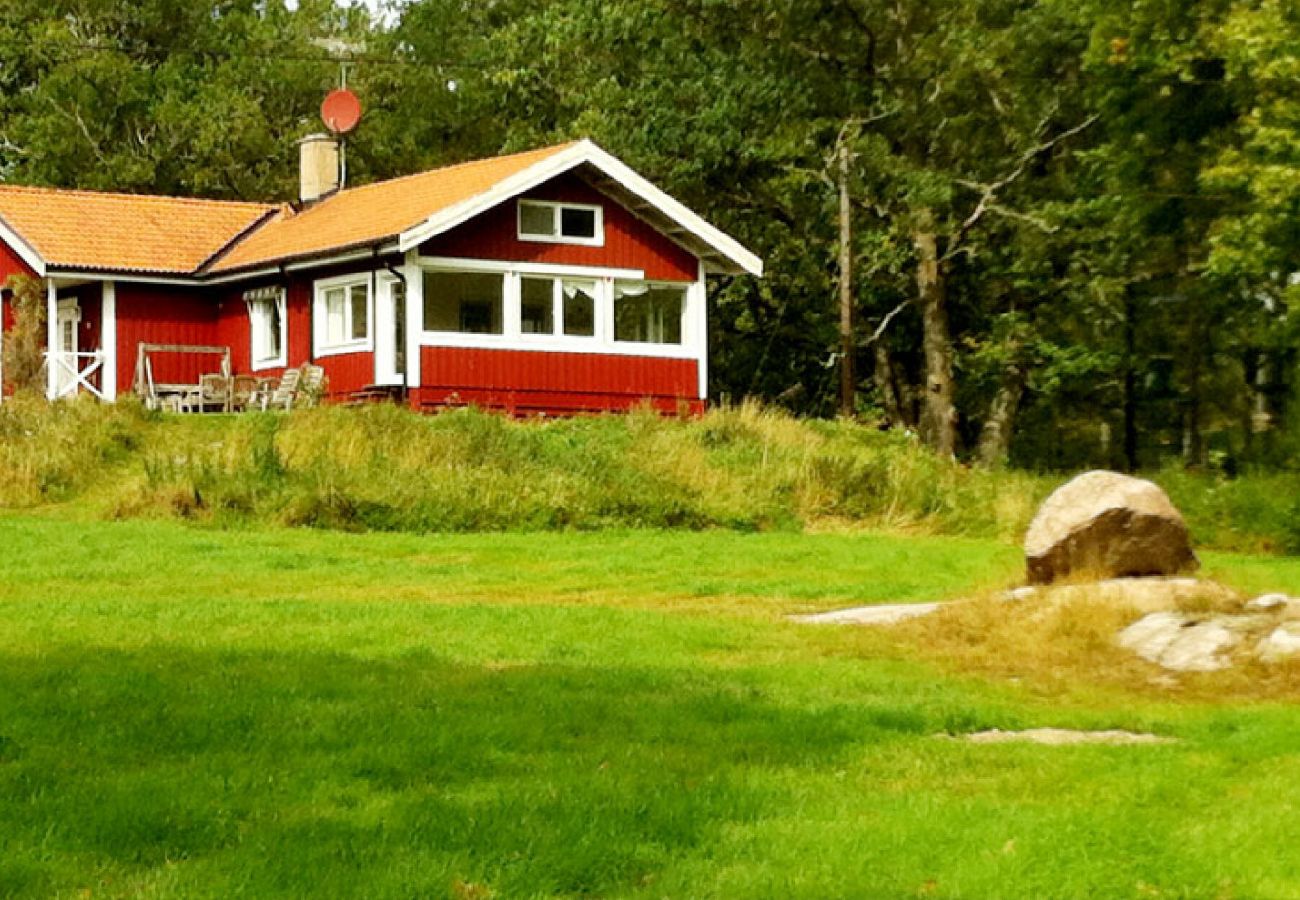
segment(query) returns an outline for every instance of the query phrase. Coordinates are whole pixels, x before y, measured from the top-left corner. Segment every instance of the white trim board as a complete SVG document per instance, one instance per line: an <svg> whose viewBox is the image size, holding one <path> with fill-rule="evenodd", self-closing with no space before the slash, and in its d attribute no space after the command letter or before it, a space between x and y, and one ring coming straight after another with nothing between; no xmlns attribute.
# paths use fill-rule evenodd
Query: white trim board
<svg viewBox="0 0 1300 900"><path fill-rule="evenodd" d="M733 238L718 229L636 173L628 166L589 140L582 140L499 182L486 191L441 210L400 235L399 246L404 251L417 247L429 239L445 232L497 205L584 164L591 165L632 193L654 206L681 227L728 259L744 271L757 276L763 274L763 261Z"/></svg>
<svg viewBox="0 0 1300 900"><path fill-rule="evenodd" d="M416 265L430 269L496 273L516 272L526 274L635 280L646 280L644 270L590 266L574 266L559 264L489 260L471 258L415 256Z"/></svg>
<svg viewBox="0 0 1300 900"><path fill-rule="evenodd" d="M45 277L47 273L47 267L45 261L33 247L14 229L0 218L0 237L35 273L37 277Z"/></svg>

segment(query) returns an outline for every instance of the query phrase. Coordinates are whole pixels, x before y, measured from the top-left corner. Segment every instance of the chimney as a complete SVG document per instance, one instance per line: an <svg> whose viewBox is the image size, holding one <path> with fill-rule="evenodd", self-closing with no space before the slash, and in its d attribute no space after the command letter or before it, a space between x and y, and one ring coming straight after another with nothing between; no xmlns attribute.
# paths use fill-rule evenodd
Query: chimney
<svg viewBox="0 0 1300 900"><path fill-rule="evenodd" d="M300 156L300 199L304 204L313 202L340 188L340 167L339 144L335 139L325 134L316 133L299 140Z"/></svg>

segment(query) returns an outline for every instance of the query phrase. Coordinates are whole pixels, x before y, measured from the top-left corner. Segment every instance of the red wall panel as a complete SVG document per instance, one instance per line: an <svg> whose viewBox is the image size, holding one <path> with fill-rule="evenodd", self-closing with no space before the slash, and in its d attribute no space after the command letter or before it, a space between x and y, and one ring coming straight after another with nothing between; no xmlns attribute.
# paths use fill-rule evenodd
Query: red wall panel
<svg viewBox="0 0 1300 900"><path fill-rule="evenodd" d="M4 286L10 276L19 274L32 276L36 274L6 242L0 240L0 287Z"/></svg>
<svg viewBox="0 0 1300 900"><path fill-rule="evenodd" d="M446 234L435 237L421 246L420 251L423 255L638 269L643 269L650 280L693 281L698 277L697 260L691 253L576 176L568 173L522 195L534 199L599 204L604 210L605 244L598 247L570 244L522 241L517 238L516 202L512 199L486 212Z"/></svg>
<svg viewBox="0 0 1300 900"><path fill-rule="evenodd" d="M213 298L200 291L186 288L119 283L117 288L118 370L118 393L128 393L133 387L139 343L199 345L224 345L218 325L219 305ZM197 383L200 374L219 370L220 356L206 354L169 354L153 355L154 380L158 383Z"/></svg>
<svg viewBox="0 0 1300 900"><path fill-rule="evenodd" d="M11 276L20 274L34 276L34 272L13 250L7 243L0 241L0 288L4 287ZM3 291L0 295L0 330L7 332L13 328L14 322L14 311L8 296L8 291ZM7 384L3 389L4 394L11 393Z"/></svg>
<svg viewBox="0 0 1300 900"><path fill-rule="evenodd" d="M657 408L673 411L684 403L689 409L698 410L698 372L696 360L597 354L431 347L421 348L422 387L413 398L414 405L442 406L471 404L517 412L564 413L626 409L648 400Z"/></svg>

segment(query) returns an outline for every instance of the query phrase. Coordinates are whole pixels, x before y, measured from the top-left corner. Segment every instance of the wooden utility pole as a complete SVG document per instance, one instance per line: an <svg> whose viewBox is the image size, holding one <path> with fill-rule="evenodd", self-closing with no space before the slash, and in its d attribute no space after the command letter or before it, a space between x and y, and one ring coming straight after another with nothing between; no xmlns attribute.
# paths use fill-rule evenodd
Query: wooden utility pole
<svg viewBox="0 0 1300 900"><path fill-rule="evenodd" d="M854 365L855 348L853 321L853 269L851 200L849 186L851 162L851 155L844 130L840 134L838 153L839 223L839 291L840 313L840 394L839 412L842 417L851 418L856 415L856 389Z"/></svg>

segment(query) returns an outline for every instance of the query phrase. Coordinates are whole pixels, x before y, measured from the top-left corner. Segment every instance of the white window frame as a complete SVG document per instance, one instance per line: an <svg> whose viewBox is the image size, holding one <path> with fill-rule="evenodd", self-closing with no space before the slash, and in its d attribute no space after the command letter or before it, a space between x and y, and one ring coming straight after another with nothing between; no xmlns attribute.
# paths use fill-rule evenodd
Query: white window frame
<svg viewBox="0 0 1300 900"><path fill-rule="evenodd" d="M519 240L530 242L568 244L587 246L604 246L605 236L603 209L600 205L527 199L522 198L517 201L517 235ZM594 213L595 222L594 237L565 236L562 231L562 214L565 209L589 211ZM554 235L542 235L525 233L523 229L523 211L525 207L546 208L551 209L555 231Z"/></svg>
<svg viewBox="0 0 1300 900"><path fill-rule="evenodd" d="M288 328L286 291L282 288L277 290L274 296L262 296L246 299L250 325L250 367L252 371L258 371L276 368L287 367ZM260 330L266 327L264 316L257 308L274 303L279 313L281 326L279 354L273 357L258 357L258 339Z"/></svg>
<svg viewBox="0 0 1300 900"><path fill-rule="evenodd" d="M693 337L693 318L691 311L693 298L690 283L658 281L643 279L615 279L611 286L609 311L610 339L614 346L621 348L647 347L656 348L679 348L686 349L692 345ZM682 291L682 297L680 330L682 341L675 343L618 340L615 336L617 295L617 285L618 281L627 282L634 282L649 289L673 289Z"/></svg>
<svg viewBox="0 0 1300 900"><path fill-rule="evenodd" d="M583 266L413 255L411 277L418 281L423 299L423 272L475 272L501 274L505 279L504 334L485 334L433 331L421 327L417 333L420 346L489 349L507 349L585 353L701 360L706 350L706 299L703 268L696 282L682 282L647 279L643 270L592 266ZM595 336L521 334L521 277L541 275L596 283ZM613 302L615 280L636 282L687 289L683 317L683 341L679 344L614 341Z"/></svg>
<svg viewBox="0 0 1300 900"><path fill-rule="evenodd" d="M425 327L422 332L424 343L467 340L472 343L483 342L494 344L518 337L520 324L519 281L515 274L504 269L489 270L471 269L443 266L423 266L421 273L421 283L425 273L452 274L479 274L498 275L502 280L502 333L433 330ZM422 291L421 300L422 305L425 299Z"/></svg>
<svg viewBox="0 0 1300 900"><path fill-rule="evenodd" d="M519 318L517 324L520 340L532 343L575 342L582 344L596 341L600 338L601 310L605 303L605 280L598 277L567 274L547 274L522 272L517 274L520 295ZM550 280L551 286L552 333L522 332L522 292L524 279ZM593 333L589 335L576 335L567 333L565 329L566 317L563 288L566 282L582 284L590 288L593 301Z"/></svg>
<svg viewBox="0 0 1300 900"><path fill-rule="evenodd" d="M313 355L317 357L360 352L373 352L374 343L374 292L372 288L373 273L367 272L317 280L314 284L313 311ZM350 300L351 289L357 286L363 286L366 293L366 336L361 339L352 339L333 344L327 342L327 323L326 294L332 290L343 288L347 301L344 307L344 333L352 333L352 308Z"/></svg>

